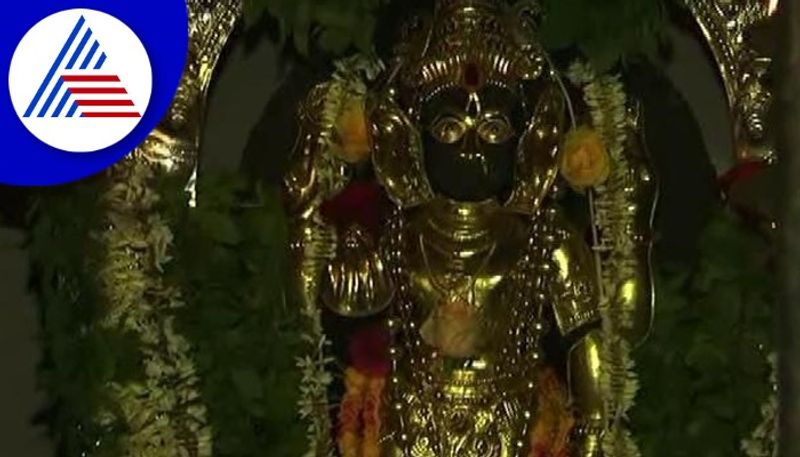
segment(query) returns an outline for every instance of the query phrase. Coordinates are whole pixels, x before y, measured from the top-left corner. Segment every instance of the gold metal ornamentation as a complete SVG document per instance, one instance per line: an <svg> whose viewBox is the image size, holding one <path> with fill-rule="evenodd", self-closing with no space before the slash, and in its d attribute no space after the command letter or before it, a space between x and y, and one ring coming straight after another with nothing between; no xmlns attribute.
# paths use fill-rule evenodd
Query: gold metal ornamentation
<svg viewBox="0 0 800 457"><path fill-rule="evenodd" d="M575 113L560 76L540 47L529 12L502 9L491 0L438 0L433 16L410 24L381 85L366 93L373 173L394 206L381 234L373 240L358 224L336 229L321 215L320 206L347 186L352 176L372 176L356 166L331 157L319 94L331 83L316 87L301 108L301 138L285 181L287 208L292 221L294 272L307 306L324 307L346 318L386 313L392 333L392 371L388 378L383 447L386 456L445 457L528 457L536 447L531 430L544 415L537 386L542 373L558 361L542 345L542 339L551 332L567 355L565 380L574 411L558 411L549 417L576 416L571 440L580 457L597 456L613 418L604 391L607 336L601 321L604 290L621 290L620 299L615 301L636 324L620 339L638 341L651 319L649 268L649 225L653 195L638 150L639 125L625 124L611 157L636 157L620 164L616 175L626 178L610 182L603 201L625 202L621 205L608 205L582 222L562 206L565 185L557 184L563 138L573 119L591 117L592 113ZM623 229L604 232L605 246L587 244L590 227L612 227L607 221L633 221ZM603 268L613 267L624 256L624 268L605 274ZM626 120L623 96L621 121Z"/></svg>
<svg viewBox="0 0 800 457"><path fill-rule="evenodd" d="M189 203L192 207L196 202L196 191L195 187L201 134L204 124L208 92L217 63L242 12L242 2L238 0L212 1L207 0L187 0L189 23L188 55L185 70L172 103L167 113L160 123L141 146L137 147L129 157L130 160L143 160L160 168L167 173L182 177L187 181L186 191L190 196Z"/></svg>
<svg viewBox="0 0 800 457"><path fill-rule="evenodd" d="M754 28L769 19L776 11L778 0L685 0L707 41L716 61L723 81L733 122L733 132L737 160L757 159L771 161L775 159L773 145L766 123L773 92L766 81L773 56L764 55L755 49L749 35Z"/></svg>

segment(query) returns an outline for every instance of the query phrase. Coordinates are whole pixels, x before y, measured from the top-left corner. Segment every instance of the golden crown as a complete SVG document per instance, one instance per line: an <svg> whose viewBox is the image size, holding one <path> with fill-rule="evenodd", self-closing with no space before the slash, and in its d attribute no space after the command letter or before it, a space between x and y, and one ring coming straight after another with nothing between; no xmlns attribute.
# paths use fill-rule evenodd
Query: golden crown
<svg viewBox="0 0 800 457"><path fill-rule="evenodd" d="M532 11L508 7L492 0L439 0L436 5L432 20L406 37L407 42L418 43L408 55L404 56L400 77L403 85L415 89L420 96L426 97L445 87L460 85L473 91L485 84L512 85L521 80L539 78L546 66L546 57L536 37Z"/></svg>

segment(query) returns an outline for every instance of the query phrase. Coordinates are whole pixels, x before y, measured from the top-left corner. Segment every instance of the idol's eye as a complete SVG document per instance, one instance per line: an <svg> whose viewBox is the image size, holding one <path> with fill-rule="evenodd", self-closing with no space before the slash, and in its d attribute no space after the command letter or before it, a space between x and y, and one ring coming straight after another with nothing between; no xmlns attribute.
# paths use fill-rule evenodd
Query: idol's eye
<svg viewBox="0 0 800 457"><path fill-rule="evenodd" d="M437 119L432 125L430 130L433 137L439 142L447 144L452 144L458 142L464 135L467 131L468 127L464 121L455 117L449 116L444 116Z"/></svg>
<svg viewBox="0 0 800 457"><path fill-rule="evenodd" d="M492 144L501 144L513 137L514 131L508 120L500 116L490 116L479 122L476 129L478 136L487 143Z"/></svg>

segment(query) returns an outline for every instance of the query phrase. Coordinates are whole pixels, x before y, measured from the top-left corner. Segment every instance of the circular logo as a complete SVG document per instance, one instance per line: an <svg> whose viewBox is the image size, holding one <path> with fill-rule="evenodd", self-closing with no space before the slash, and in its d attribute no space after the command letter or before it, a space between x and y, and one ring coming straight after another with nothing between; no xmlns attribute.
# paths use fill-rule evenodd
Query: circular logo
<svg viewBox="0 0 800 457"><path fill-rule="evenodd" d="M89 9L73 9L53 14L37 23L21 40L13 56L9 73L9 90L16 113L27 129L40 140L57 149L70 152L92 152L112 146L130 134L140 121L148 106L152 90L152 72L148 55L137 35L125 24L109 14Z"/></svg>
<svg viewBox="0 0 800 457"><path fill-rule="evenodd" d="M26 0L14 6L14 20L6 21L0 29L0 70L6 74L0 78L0 124L3 136L0 140L0 184L41 186L72 182L100 172L118 161L141 144L165 116L172 102L185 68L188 45L188 16L186 0L138 0L134 2L110 2L106 0Z"/></svg>

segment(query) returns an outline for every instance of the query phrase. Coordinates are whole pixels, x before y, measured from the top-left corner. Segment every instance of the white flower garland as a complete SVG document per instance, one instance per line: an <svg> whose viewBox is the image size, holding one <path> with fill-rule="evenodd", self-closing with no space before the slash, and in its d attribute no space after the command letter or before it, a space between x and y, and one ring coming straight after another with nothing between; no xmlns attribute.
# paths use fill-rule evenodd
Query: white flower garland
<svg viewBox="0 0 800 457"><path fill-rule="evenodd" d="M599 245L593 248L606 255L600 260L601 301L600 307L604 345L601 355L603 370L601 374L601 388L607 410L611 416L611 421L602 438L602 446L605 457L640 457L640 452L625 424L627 412L632 407L639 384L630 355L630 346L621 333L632 325L632 318L629 312L618 305L614 299L621 283L636 273L636 253L628 230L636 215L627 209L630 205L625 190L633 181L629 165L624 153L624 146L628 134L626 124L627 120L626 95L618 76L608 75L597 76L587 64L575 63L569 68L568 77L574 84L583 87L585 101L590 108L593 126L603 138L611 159L612 167L609 178L605 183L594 188L594 222L600 232Z"/></svg>
<svg viewBox="0 0 800 457"><path fill-rule="evenodd" d="M778 395L777 372L777 354L773 353L767 357L771 367L770 382L771 390L768 397L761 406L762 421L757 426L750 437L742 441L741 448L744 453L747 457L777 457L777 451L776 439L778 428Z"/></svg>
<svg viewBox="0 0 800 457"><path fill-rule="evenodd" d="M330 344L321 325L321 312L315 303L307 303L300 311L307 320L308 329L300 336L310 347L309 354L297 358L297 366L302 374L300 389L300 397L298 401L299 413L302 419L308 422L307 429L307 436L309 447L303 457L318 457L332 455L331 424L329 414L328 389L334 378L326 368L333 362L333 358L327 355L327 350Z"/></svg>
<svg viewBox="0 0 800 457"><path fill-rule="evenodd" d="M110 383L107 394L113 398L118 411L99 411L97 422L111 427L120 419L130 431L122 436L120 457L211 457L213 435L201 397L199 376L196 371L189 341L177 331L172 314L185 305L178 289L166 283L162 278L163 266L171 260L169 253L173 238L171 229L154 209L160 197L154 190L153 182L161 165L158 158L145 156L142 148L137 148L131 155L110 170L111 181L103 199L108 227L95 235L105 252L105 260L98 274L106 312L99 326L138 336L146 376L140 383Z"/></svg>

